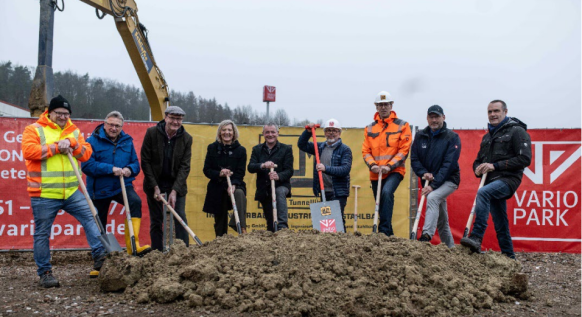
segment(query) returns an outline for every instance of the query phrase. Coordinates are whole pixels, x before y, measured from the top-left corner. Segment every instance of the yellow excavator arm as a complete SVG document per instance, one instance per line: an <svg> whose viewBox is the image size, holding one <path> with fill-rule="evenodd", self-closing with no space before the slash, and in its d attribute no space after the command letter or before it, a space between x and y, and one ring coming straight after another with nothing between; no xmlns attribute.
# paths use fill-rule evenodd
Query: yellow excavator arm
<svg viewBox="0 0 582 317"><path fill-rule="evenodd" d="M145 27L139 21L137 13L138 9L134 0L80 0L85 3L96 8L98 17L101 18L106 14L112 15L142 85L150 106L152 120L163 120L165 110L169 104L169 89L162 73L156 63L145 32ZM52 35L54 16L54 0L41 0L41 19L39 49L39 62L29 100L29 106L32 116L38 116L43 112L51 97L53 88L52 63ZM99 11L103 13L99 17Z"/></svg>

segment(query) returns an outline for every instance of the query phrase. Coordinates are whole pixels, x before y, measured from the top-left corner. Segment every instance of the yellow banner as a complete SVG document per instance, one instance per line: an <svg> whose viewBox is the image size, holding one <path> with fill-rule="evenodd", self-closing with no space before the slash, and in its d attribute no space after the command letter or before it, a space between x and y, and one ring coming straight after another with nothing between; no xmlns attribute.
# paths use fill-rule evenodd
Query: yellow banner
<svg viewBox="0 0 582 317"><path fill-rule="evenodd" d="M203 242L215 239L213 215L202 212L208 179L202 173L207 146L214 141L216 137L217 125L206 125L184 124L185 129L193 136L191 171L188 180L188 193L186 201L186 214L190 228L199 236ZM292 179L292 197L288 198L288 223L291 230L311 230L312 226L310 215L310 204L319 201L314 195L312 190L314 157L298 149L297 141L304 128L296 127L284 127L280 129L279 142L292 146L294 158L294 175ZM364 132L362 128L344 128L341 136L342 142L351 148L353 155L353 162L351 172L351 185L358 185L362 187L358 189L358 231L367 234L371 234L375 207L375 194L372 192L368 168L362 159L361 150ZM410 192L409 188L411 171L408 159L406 165L407 172L395 194L395 202L392 222L395 235L404 238L409 238L409 212ZM258 202L254 200L256 188L256 174L247 173L244 178L247 188L247 231L266 230L266 222ZM246 148L249 161L251 152L253 146L264 142L262 135L262 127L252 126L238 126L240 137L239 142ZM345 210L346 225L348 232L353 232L355 193L352 186ZM323 130L318 130L318 142L324 141ZM237 234L230 229L229 233Z"/></svg>

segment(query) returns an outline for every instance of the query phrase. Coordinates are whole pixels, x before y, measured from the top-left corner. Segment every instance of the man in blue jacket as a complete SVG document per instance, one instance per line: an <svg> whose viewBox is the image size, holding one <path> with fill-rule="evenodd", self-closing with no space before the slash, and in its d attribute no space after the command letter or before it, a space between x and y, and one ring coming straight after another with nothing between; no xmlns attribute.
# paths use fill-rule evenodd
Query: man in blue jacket
<svg viewBox="0 0 582 317"><path fill-rule="evenodd" d="M426 196L426 216L420 241L430 242L437 229L442 242L450 248L454 247L454 242L449 225L446 198L458 188L460 181L460 170L458 162L461 150L461 143L458 134L447 128L443 108L437 105L432 105L428 110L427 117L428 125L425 129L418 131L414 140L411 151L411 166L416 175L424 180L429 180L429 185L423 188L421 193Z"/></svg>
<svg viewBox="0 0 582 317"><path fill-rule="evenodd" d="M320 196L320 189L318 171L322 171L326 201L339 200L344 228L345 233L345 226L344 211L350 192L350 174L352 163L352 153L350 148L346 145L342 143L341 136L342 129L340 123L335 119L329 119L323 124L326 142L318 142L318 149L320 157L320 164L317 164L314 159L313 190L316 196ZM299 149L311 155L315 155L314 144L308 141L311 136L311 128L316 124L312 123L306 127L306 129L299 138L298 143Z"/></svg>
<svg viewBox="0 0 582 317"><path fill-rule="evenodd" d="M87 141L94 148L90 159L82 164L82 170L87 176L87 189L97 210L102 223L105 227L107 223L107 215L111 201L115 201L120 204L124 204L119 176L123 174L126 189L137 250L137 254L141 256L151 251L150 245L139 246L139 240L142 201L133 188L133 181L140 171L140 166L133 143L133 138L122 130L124 121L122 114L116 110L106 116L104 124L98 125ZM128 254L132 254L131 240L129 236L128 223L126 219L125 237Z"/></svg>

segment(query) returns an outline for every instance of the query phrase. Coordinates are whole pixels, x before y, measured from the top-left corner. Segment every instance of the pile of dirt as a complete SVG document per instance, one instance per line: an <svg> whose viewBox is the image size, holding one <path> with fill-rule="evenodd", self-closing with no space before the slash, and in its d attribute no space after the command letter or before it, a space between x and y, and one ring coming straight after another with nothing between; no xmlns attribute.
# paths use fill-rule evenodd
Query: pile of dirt
<svg viewBox="0 0 582 317"><path fill-rule="evenodd" d="M111 292L123 291L129 297L141 303L182 301L192 307L239 312L253 312L278 316L315 316L320 315L345 316L410 315L468 315L481 308L491 308L494 302L505 302L528 298L527 277L521 271L521 264L497 253L471 254L463 246L452 249L383 235L323 234L316 232L295 232L285 230L274 233L258 231L240 237L224 236L202 246L186 248L180 241L166 255L155 251L142 258L131 257L124 253L111 254L102 269L99 279L100 290Z"/></svg>

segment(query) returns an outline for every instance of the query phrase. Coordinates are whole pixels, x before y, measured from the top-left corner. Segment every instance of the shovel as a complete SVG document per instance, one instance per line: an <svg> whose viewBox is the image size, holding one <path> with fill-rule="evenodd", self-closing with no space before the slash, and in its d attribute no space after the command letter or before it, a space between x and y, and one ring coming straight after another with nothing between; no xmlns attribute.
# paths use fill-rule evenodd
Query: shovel
<svg viewBox="0 0 582 317"><path fill-rule="evenodd" d="M162 195L158 195L158 196L162 202L174 216L183 227L196 242L199 246L203 246L201 241L196 235L188 226L178 214L171 206L163 197Z"/></svg>
<svg viewBox="0 0 582 317"><path fill-rule="evenodd" d="M79 172L78 167L76 162L73 158L71 153L68 153L68 157L71 164L73 168L77 178L82 191L86 199L94 219L96 222L98 227L101 234L98 238L106 249L107 253L110 253L115 251L122 252L122 248L113 234L106 232L99 218L96 210L90 198L85 185L81 176Z"/></svg>
<svg viewBox="0 0 582 317"><path fill-rule="evenodd" d="M357 203L357 198L358 188L360 188L360 186L356 185L352 185L352 186L355 190L355 197L354 216L354 220L353 229L354 233L357 232L357 222L358 218Z"/></svg>
<svg viewBox="0 0 582 317"><path fill-rule="evenodd" d="M376 199L375 211L374 215L373 228L373 233L377 233L378 225L379 208L381 191L382 175L382 171L380 168L378 179L378 185Z"/></svg>
<svg viewBox="0 0 582 317"><path fill-rule="evenodd" d="M277 216L276 197L275 184L275 180L271 180L271 189L272 199L273 219L273 232L275 232L277 231L278 223ZM270 168L270 172L274 172L274 168ZM275 169L277 166L278 165L275 165Z"/></svg>
<svg viewBox="0 0 582 317"><path fill-rule="evenodd" d="M476 199L477 197L476 196L470 213L470 214L469 218L467 222L466 227L463 234L463 238L465 238L467 237L472 224L475 212L476 203ZM481 189L484 185L487 175L487 173L484 173L481 179L480 186L479 184L479 189Z"/></svg>
<svg viewBox="0 0 582 317"><path fill-rule="evenodd" d="M129 230L129 232L131 243L132 251L132 255L137 256L137 250L135 238L130 212L129 204L125 187L124 179L124 175L120 175L120 181L122 192L125 208L126 217L127 221L127 228L125 229Z"/></svg>
<svg viewBox="0 0 582 317"><path fill-rule="evenodd" d="M323 180L322 171L318 171L318 172L322 202L310 204L313 228L319 231L326 232L344 232L343 220L341 216L341 210L339 201L326 201L324 185ZM318 165L320 162L315 128L320 126L316 125L311 128L313 141L315 150L316 162ZM307 125L306 128L310 128Z"/></svg>
<svg viewBox="0 0 582 317"><path fill-rule="evenodd" d="M235 199L234 194L231 190L232 186L231 181L229 176L227 174L228 189L232 204L233 208L233 211L235 219L237 231L240 236L242 233L240 222L240 218L239 217Z"/></svg>
<svg viewBox="0 0 582 317"><path fill-rule="evenodd" d="M419 223L420 218L425 199L425 195L421 195L421 198L420 203L415 216L415 220L410 237L411 240L416 240L417 238L417 230ZM425 180L424 188L425 187L427 187L429 183L429 180Z"/></svg>

